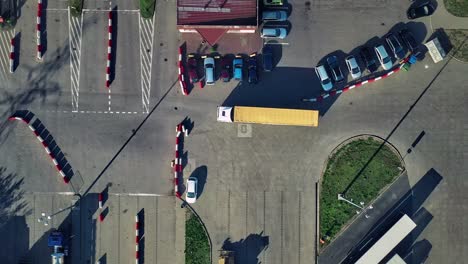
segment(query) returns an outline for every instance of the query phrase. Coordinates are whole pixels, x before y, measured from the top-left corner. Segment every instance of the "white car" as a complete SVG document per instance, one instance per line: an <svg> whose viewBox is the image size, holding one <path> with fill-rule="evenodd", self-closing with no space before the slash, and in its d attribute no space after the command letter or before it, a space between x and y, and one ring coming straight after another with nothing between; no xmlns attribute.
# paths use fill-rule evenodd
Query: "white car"
<svg viewBox="0 0 468 264"><path fill-rule="evenodd" d="M382 45L377 45L379 46L375 46L375 51L377 55L378 59L382 66L384 70L388 70L392 68L393 63L384 46Z"/></svg>
<svg viewBox="0 0 468 264"><path fill-rule="evenodd" d="M189 203L195 203L197 198L197 194L198 182L197 178L193 177L189 177L187 180L187 186L186 184L187 189L186 194L186 202Z"/></svg>
<svg viewBox="0 0 468 264"><path fill-rule="evenodd" d="M284 39L287 35L287 29L284 27L278 26L280 27L270 28L265 28L267 27L262 28L261 33L261 37L264 38L275 38Z"/></svg>
<svg viewBox="0 0 468 264"><path fill-rule="evenodd" d="M352 56L348 56L345 60L347 67L353 79L356 79L361 77L361 71L355 57L351 55Z"/></svg>

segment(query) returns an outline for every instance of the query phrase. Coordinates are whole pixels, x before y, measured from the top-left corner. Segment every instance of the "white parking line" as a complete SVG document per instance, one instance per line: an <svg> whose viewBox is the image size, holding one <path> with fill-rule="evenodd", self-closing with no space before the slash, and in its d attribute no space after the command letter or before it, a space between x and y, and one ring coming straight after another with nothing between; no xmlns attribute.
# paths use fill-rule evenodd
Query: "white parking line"
<svg viewBox="0 0 468 264"><path fill-rule="evenodd" d="M94 111L86 110L88 111L83 110L77 111L68 111L64 110L60 111L51 110L47 110L44 112L52 113L79 114L108 114L129 115L144 114L148 114L144 112L130 111L120 111L116 112L112 111Z"/></svg>
<svg viewBox="0 0 468 264"><path fill-rule="evenodd" d="M83 21L83 17L81 14L81 19L76 17L71 16L70 12L68 12L69 22L69 35L70 57L70 74L71 84L72 106L72 110L77 111L79 103L79 92L80 70L81 49L82 29Z"/></svg>
<svg viewBox="0 0 468 264"><path fill-rule="evenodd" d="M140 10L138 9L126 9L120 10L116 9L118 10L111 10L114 12L126 12L139 13ZM83 12L109 12L109 10L99 9L82 9ZM109 4L111 5L111 1Z"/></svg>
<svg viewBox="0 0 468 264"><path fill-rule="evenodd" d="M151 82L152 60L153 49L154 29L154 17L148 19L142 18L139 13L139 25L140 47L141 76L142 102L143 108L145 112L149 113L150 98Z"/></svg>

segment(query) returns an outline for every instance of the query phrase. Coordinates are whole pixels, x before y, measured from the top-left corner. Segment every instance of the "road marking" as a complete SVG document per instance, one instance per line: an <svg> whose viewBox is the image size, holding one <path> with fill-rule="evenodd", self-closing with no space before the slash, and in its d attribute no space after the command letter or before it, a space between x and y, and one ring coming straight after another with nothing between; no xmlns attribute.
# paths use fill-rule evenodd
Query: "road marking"
<svg viewBox="0 0 468 264"><path fill-rule="evenodd" d="M264 43L264 45L290 45L289 43L285 42L268 42Z"/></svg>
<svg viewBox="0 0 468 264"><path fill-rule="evenodd" d="M82 29L83 21L83 17L81 14L81 19L78 17L72 17L69 10L68 14L69 20L69 35L70 57L70 74L71 84L72 106L72 110L77 112L79 104L79 92L80 70L81 49Z"/></svg>
<svg viewBox="0 0 468 264"><path fill-rule="evenodd" d="M112 114L129 115L133 115L140 114L144 115L148 114L146 112L128 111L120 111L116 112L112 111L89 111L91 110L86 111L82 110L78 111L68 111L64 110L60 111L52 110L47 110L44 112L53 113L63 113L68 114L66 113L77 114Z"/></svg>
<svg viewBox="0 0 468 264"><path fill-rule="evenodd" d="M6 81L9 73L10 67L10 55L11 39L16 36L15 28L14 30L10 30L0 31L0 73L3 80ZM15 49L19 48L16 45ZM17 49L15 53L19 52L17 51Z"/></svg>
<svg viewBox="0 0 468 264"><path fill-rule="evenodd" d="M108 111L111 111L111 89L109 86L108 91Z"/></svg>
<svg viewBox="0 0 468 264"><path fill-rule="evenodd" d="M139 28L140 46L141 80L142 98L142 102L143 110L147 113L149 113L151 83L152 60L153 56L154 23L154 16L150 19L142 18L139 13Z"/></svg>
<svg viewBox="0 0 468 264"><path fill-rule="evenodd" d="M68 11L68 8L62 8L64 9L58 8L47 8L44 10L49 11Z"/></svg>
<svg viewBox="0 0 468 264"><path fill-rule="evenodd" d="M124 12L131 13L139 13L140 10L138 9L124 9L118 10L119 9L115 10L111 10L114 12L121 12L126 13ZM83 12L109 12L109 10L99 9L82 9ZM110 7L111 6L111 2L110 1L109 5L110 3Z"/></svg>

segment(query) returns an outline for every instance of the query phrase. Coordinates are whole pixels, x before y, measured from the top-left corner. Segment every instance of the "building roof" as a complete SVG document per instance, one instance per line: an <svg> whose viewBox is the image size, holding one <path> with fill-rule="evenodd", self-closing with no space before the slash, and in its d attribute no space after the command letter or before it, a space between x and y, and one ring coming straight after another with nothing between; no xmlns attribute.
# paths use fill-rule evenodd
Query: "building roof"
<svg viewBox="0 0 468 264"><path fill-rule="evenodd" d="M257 26L257 0L177 0L177 25L205 25L228 26Z"/></svg>

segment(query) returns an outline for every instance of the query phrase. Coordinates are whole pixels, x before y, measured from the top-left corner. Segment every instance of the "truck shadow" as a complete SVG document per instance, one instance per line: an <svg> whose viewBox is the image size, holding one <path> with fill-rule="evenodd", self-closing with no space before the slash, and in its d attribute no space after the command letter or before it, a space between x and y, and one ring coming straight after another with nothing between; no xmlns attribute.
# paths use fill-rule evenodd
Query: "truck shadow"
<svg viewBox="0 0 468 264"><path fill-rule="evenodd" d="M306 109L319 110L321 117L325 114L338 97L338 96L328 98L321 103L304 102L303 99L319 96L323 91L319 81L317 78L313 68L285 67L277 67L271 72L263 72L259 74L259 84L250 84L247 82L240 82L233 90L223 103L224 106L255 106L260 107L283 108Z"/></svg>

